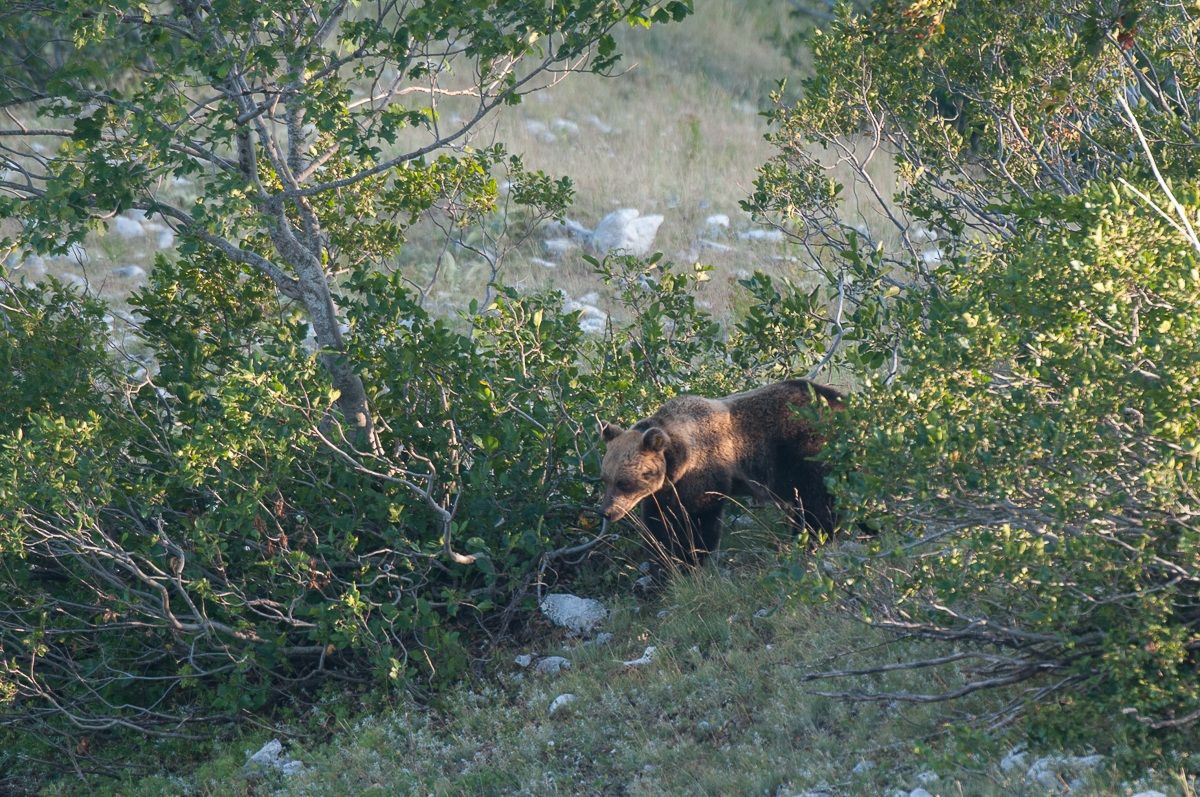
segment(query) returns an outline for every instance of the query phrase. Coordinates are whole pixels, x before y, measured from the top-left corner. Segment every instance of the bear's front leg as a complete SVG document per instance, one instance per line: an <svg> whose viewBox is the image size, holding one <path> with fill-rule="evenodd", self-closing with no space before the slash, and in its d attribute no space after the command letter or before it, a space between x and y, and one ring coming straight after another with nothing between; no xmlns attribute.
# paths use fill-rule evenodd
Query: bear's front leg
<svg viewBox="0 0 1200 797"><path fill-rule="evenodd" d="M722 501L694 516L694 521L699 530L700 542L695 563L697 565L702 565L706 560L708 555L718 548L722 529L722 518L724 506L724 502Z"/></svg>
<svg viewBox="0 0 1200 797"><path fill-rule="evenodd" d="M673 495L659 495L651 496L644 504L643 518L656 549L655 554L668 566L681 564L692 567L702 564L709 553L717 547L720 538L723 501L710 497L697 501L698 507L690 511Z"/></svg>

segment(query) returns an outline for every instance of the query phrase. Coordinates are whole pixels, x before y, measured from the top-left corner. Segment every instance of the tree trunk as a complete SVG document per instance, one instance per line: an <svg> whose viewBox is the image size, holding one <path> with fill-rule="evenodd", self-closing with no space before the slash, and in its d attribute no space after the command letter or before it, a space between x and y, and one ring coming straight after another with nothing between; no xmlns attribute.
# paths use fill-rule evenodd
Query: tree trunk
<svg viewBox="0 0 1200 797"><path fill-rule="evenodd" d="M373 421L364 383L345 354L345 345L327 277L318 259L305 251L300 257L290 258L297 273L301 296L317 343L321 350L320 361L330 376L333 387L339 391L337 404L346 425L346 436L356 449L380 455L382 450ZM293 238L290 242L296 249L302 249ZM284 251L285 256L292 253Z"/></svg>

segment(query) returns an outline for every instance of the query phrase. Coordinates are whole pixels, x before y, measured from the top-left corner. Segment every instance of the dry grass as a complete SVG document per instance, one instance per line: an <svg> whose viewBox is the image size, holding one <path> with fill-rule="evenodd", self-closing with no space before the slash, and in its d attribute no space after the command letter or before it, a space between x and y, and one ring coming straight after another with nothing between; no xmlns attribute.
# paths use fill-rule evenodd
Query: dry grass
<svg viewBox="0 0 1200 797"><path fill-rule="evenodd" d="M734 231L750 226L737 204L750 193L756 168L771 155L760 110L774 81L797 72L782 47L783 37L795 26L784 3L699 0L695 15L681 23L618 32L624 58L618 76L575 75L492 117L471 139L475 146L502 140L532 168L572 177L578 198L569 215L590 227L611 210L627 206L666 217L655 245L670 258L687 264L698 259L718 267L706 300L719 310L727 306L730 278L741 269L787 270L789 253L783 244L756 244L704 227L707 216L720 213L730 217ZM156 250L153 237L127 239L113 233L88 237L85 257L55 258L25 270L35 279L44 271L112 302L119 309L139 280L115 277L112 270L131 264L150 272ZM536 239L507 262L501 280L526 289L555 287L577 297L595 288L595 280L577 255L568 255L556 270L530 263L528 259L545 255ZM476 295L483 271L468 252L457 252L459 272L437 287L449 305ZM400 264L417 276L431 272L440 247L433 230L419 227ZM700 245L704 237L735 247L729 253ZM456 113L451 104L440 109L447 119ZM30 145L51 146L54 142L30 141ZM171 194L188 188L170 186Z"/></svg>
<svg viewBox="0 0 1200 797"><path fill-rule="evenodd" d="M654 247L684 266L703 261L715 268L699 299L720 319L727 318L738 297L737 278L757 269L805 282L810 278L800 250L785 242L740 240L736 234L751 228L751 221L738 204L751 193L757 168L772 155L762 110L777 79L795 80L804 68L788 51L788 38L798 25L786 4L765 1L697 0L695 14L681 23L618 31L623 59L617 76L575 75L490 118L468 143L478 146L501 141L529 167L573 179L577 201L568 214L588 228L614 209L629 207L664 217ZM35 279L44 271L112 303L118 317L129 294L142 280L117 276L113 270L133 264L150 273L156 251L155 234L133 239L111 233L88 236L85 257L54 258L24 271ZM396 265L423 285L435 273L434 306L449 311L485 294L491 271L473 252L451 245L447 260L444 236L431 225L418 225ZM499 280L525 290L554 288L578 298L601 287L578 251L555 257L542 250L542 236L536 235L505 258ZM887 240L886 227L871 197L857 195L848 170L831 162L831 175L847 183L852 213ZM894 171L887 158L879 154L870 170L885 194L895 189ZM708 226L705 220L718 213L731 219L730 229ZM445 120L467 111L449 102L439 108ZM413 130L397 147L421 143L428 134ZM188 192L188 187L172 185L163 188L172 197Z"/></svg>

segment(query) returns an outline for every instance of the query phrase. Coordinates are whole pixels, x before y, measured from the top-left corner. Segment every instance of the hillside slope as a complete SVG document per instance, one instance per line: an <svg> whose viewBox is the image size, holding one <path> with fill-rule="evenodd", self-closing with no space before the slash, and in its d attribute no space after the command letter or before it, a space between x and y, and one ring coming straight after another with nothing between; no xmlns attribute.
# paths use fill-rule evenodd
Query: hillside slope
<svg viewBox="0 0 1200 797"><path fill-rule="evenodd" d="M794 583L780 572L786 561L752 555L752 561L677 577L657 596L608 598L613 610L601 629L612 636L582 643L547 625L533 646L497 652L489 675L454 692L433 708L407 703L393 711L344 723L329 742L305 749L303 740L286 744L288 759L302 762L298 775L244 767L248 756L270 737L259 733L232 745L188 779L164 778L121 784L113 792L134 795L416 795L914 795L1132 795L1153 788L1165 794L1191 795L1195 789L1171 774L1172 765L1138 766L1136 777L1121 773L1110 757L1046 757L1056 751L1013 752L1018 743L1002 734L977 733L960 726L963 711L982 711L1013 695L993 695L953 704L849 703L819 695L824 690L847 688L928 692L954 685L953 670L900 673L858 682L805 680L809 672L883 664L914 652L914 643L891 642L834 608L805 606L788 595ZM537 662L547 656L563 656L571 665L556 674L537 674ZM648 663L626 664L643 658L648 647L656 648ZM528 654L534 662L523 668L514 658ZM1097 745L1110 743L1097 728Z"/></svg>

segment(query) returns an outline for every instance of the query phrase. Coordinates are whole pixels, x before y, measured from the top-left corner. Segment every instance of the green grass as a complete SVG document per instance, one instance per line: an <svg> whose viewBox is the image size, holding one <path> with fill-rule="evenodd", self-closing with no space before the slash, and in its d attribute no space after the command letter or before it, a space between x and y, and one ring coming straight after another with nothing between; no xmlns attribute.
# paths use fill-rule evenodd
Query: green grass
<svg viewBox="0 0 1200 797"><path fill-rule="evenodd" d="M804 680L809 671L884 663L932 649L893 642L832 607L806 605L790 594L796 583L778 575L780 561L760 554L743 563L678 576L657 596L608 598L615 611L606 624L614 636L607 645L578 645L548 627L534 636L534 647L497 651L488 675L442 696L433 707L409 702L378 715L337 721L334 736L321 744L299 739L291 751L306 764L305 773L292 777L247 778L241 767L248 754L272 734L251 735L229 746L187 778L152 778L116 785L112 793L135 795L426 795L790 795L824 787L834 794L877 795L916 788L920 772L936 772L938 781L924 785L934 795L1045 794L1024 784L1022 771L1003 774L996 764L1017 742L1002 735L964 732L961 717L965 711L984 711L1010 695L991 694L955 704L901 705L844 702L815 694L834 685ZM930 691L955 684L957 672L929 670L876 677L857 686ZM512 664L514 654L566 655L573 667L559 676L537 676ZM1134 794L1126 775L1103 768L1073 795ZM1193 793L1166 774L1149 779L1155 787L1176 795ZM651 666L633 669L621 662L639 656L648 644L659 650ZM547 708L557 695L573 692L578 700L550 717Z"/></svg>

